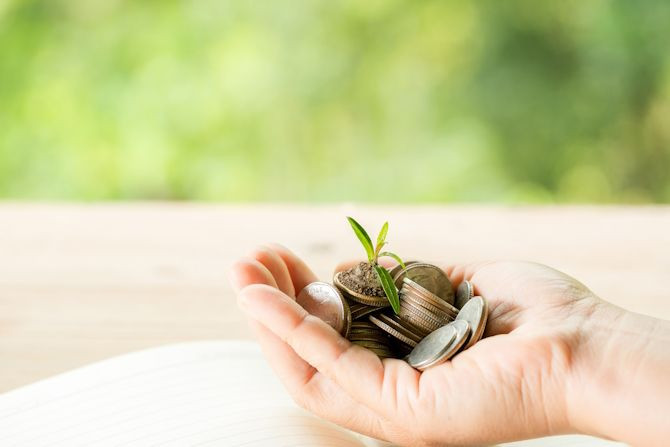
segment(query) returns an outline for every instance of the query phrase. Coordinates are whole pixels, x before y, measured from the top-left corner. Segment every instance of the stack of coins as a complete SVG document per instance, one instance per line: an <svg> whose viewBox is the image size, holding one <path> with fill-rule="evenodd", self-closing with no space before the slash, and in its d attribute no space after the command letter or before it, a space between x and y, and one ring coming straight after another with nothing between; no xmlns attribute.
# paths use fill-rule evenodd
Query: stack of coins
<svg viewBox="0 0 670 447"><path fill-rule="evenodd" d="M371 350L381 358L397 357L394 340L384 331L369 321L369 317L383 310L388 304L388 300L382 305L380 300L375 301L350 294L347 289L338 287L345 298L351 314L352 326L347 338L353 343ZM371 302L377 305L370 305Z"/></svg>
<svg viewBox="0 0 670 447"><path fill-rule="evenodd" d="M417 328L405 322L399 317L391 313L382 312L376 315L369 315L369 321L395 339L394 346L397 352L398 356L403 356L407 354L421 341L423 337Z"/></svg>
<svg viewBox="0 0 670 447"><path fill-rule="evenodd" d="M366 321L369 314L380 311L383 307L370 306L348 299L347 300L351 314L352 321L356 321L365 319Z"/></svg>
<svg viewBox="0 0 670 447"><path fill-rule="evenodd" d="M458 313L458 309L407 277L405 277L399 294L400 298L400 309L399 316L405 321L420 329L420 335L425 336L454 320Z"/></svg>
<svg viewBox="0 0 670 447"><path fill-rule="evenodd" d="M438 266L411 260L403 267L397 266L390 272L396 286L399 290L400 306L398 314L394 314L386 297L367 296L348 289L338 280L338 274L333 278L334 286L326 283L314 283L305 287L298 296L298 302L311 313L320 317L353 343L370 350L381 358L403 358L420 371L448 360L462 350L467 349L482 338L487 321L488 307L483 297L474 297L474 286L468 281L462 281L455 293L449 278Z"/></svg>
<svg viewBox="0 0 670 447"><path fill-rule="evenodd" d="M347 338L354 344L367 348L381 358L389 358L395 356L393 347L393 343L389 336L383 331L373 324L367 321L353 321Z"/></svg>

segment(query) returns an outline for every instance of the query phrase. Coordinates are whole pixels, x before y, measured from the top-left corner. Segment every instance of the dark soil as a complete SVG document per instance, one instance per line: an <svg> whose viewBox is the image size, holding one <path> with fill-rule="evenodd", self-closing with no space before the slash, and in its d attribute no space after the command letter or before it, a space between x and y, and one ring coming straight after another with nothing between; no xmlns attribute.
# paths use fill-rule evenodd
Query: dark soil
<svg viewBox="0 0 670 447"><path fill-rule="evenodd" d="M378 278L377 274L371 264L367 262L362 262L351 268L341 273L339 279L342 284L347 288L353 291L367 296L384 297L385 293Z"/></svg>

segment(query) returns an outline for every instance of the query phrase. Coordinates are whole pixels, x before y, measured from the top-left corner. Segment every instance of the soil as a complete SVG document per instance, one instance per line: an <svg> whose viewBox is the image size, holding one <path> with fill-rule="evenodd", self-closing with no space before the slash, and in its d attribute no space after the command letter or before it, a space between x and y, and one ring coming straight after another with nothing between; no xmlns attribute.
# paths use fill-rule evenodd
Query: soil
<svg viewBox="0 0 670 447"><path fill-rule="evenodd" d="M345 287L353 291L367 296L384 297L385 293L382 287L376 272L372 266L372 265L367 262L362 262L351 268L341 273L339 280Z"/></svg>

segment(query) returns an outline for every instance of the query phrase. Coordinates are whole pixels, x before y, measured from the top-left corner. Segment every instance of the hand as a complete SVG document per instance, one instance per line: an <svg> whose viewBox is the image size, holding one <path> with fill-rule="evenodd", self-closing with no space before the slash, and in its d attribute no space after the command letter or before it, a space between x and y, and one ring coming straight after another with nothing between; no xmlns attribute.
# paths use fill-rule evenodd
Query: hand
<svg viewBox="0 0 670 447"><path fill-rule="evenodd" d="M401 360L391 359L381 360L370 351L350 343L324 322L306 313L294 300L296 292L317 278L305 264L286 248L274 245L254 251L251 259L239 261L232 270L231 281L239 293L239 305L250 317L253 328L271 365L298 404L324 418L363 434L405 445L480 444L577 431L603 435L617 435L616 419L627 408L613 409L604 423L597 411L606 411L607 390L598 383L610 370L597 367L603 361L598 352L606 352L611 333L625 313L601 301L583 285L566 275L542 265L522 262L490 262L445 268L455 286L466 278L474 284L476 293L488 299L490 313L484 339L447 362L420 373ZM607 385L613 385L619 378L608 377Z"/></svg>

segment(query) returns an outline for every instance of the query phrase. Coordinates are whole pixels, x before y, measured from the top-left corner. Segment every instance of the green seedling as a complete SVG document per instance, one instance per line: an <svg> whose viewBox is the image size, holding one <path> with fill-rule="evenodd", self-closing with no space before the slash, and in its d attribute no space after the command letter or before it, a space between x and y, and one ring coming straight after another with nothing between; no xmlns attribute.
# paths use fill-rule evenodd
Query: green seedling
<svg viewBox="0 0 670 447"><path fill-rule="evenodd" d="M400 309L400 305L398 293L393 280L388 270L384 267L378 264L379 257L390 257L397 261L405 269L405 265L399 256L394 253L387 251L381 251L386 244L386 236L388 232L388 222L385 222L378 235L376 246L374 246L370 237L366 231L356 220L351 217L347 218L354 232L364 248L369 262L376 272L388 300L394 312L397 314Z"/></svg>

